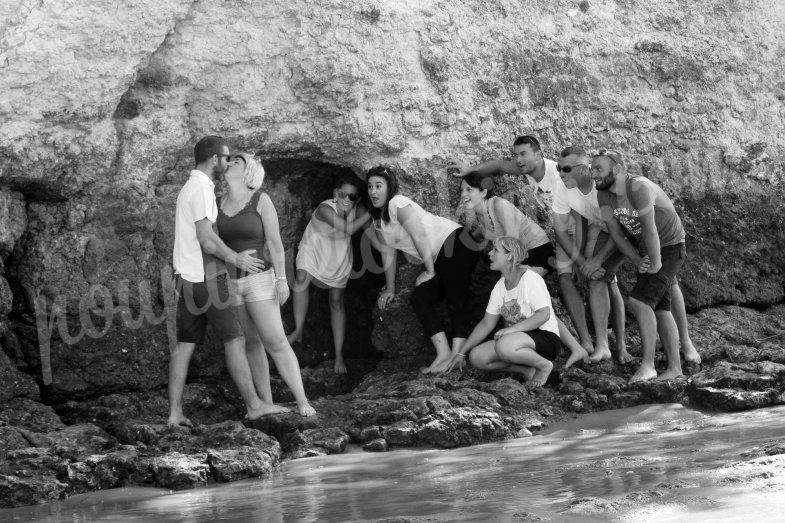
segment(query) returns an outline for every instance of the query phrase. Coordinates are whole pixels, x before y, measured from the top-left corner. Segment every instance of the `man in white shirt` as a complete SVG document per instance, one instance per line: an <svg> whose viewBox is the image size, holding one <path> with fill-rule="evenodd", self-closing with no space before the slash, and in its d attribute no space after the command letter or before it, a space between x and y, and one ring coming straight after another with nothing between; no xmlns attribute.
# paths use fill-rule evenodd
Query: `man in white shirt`
<svg viewBox="0 0 785 523"><path fill-rule="evenodd" d="M183 413L182 396L190 360L196 344L202 342L207 322L212 325L216 334L224 344L227 367L246 405L249 418L254 419L275 410L271 404L265 402L258 396L245 352L243 329L236 307L230 304L224 261L255 274L263 267L263 261L244 253L239 254L229 249L213 230L213 224L218 216L214 188L214 178L223 174L228 167L229 147L223 139L217 136L208 136L201 139L194 148L195 168L179 193L176 206L175 234L173 264L177 280L177 345L170 358L168 392L170 408L168 422L169 426L184 425L191 426L191 422Z"/></svg>
<svg viewBox="0 0 785 523"><path fill-rule="evenodd" d="M513 146L514 160L490 160L473 166L456 162L451 167L457 169L455 176L463 177L471 173L486 175L508 174L525 175L534 192L535 197L540 206L549 211L552 207L554 188L564 185L557 170L557 163L544 157L538 140L531 136L520 136L515 139ZM595 351L587 324L581 296L571 276L571 264L562 264L558 268L560 288L563 300L579 336L581 345L589 355ZM564 257L557 242L557 259Z"/></svg>
<svg viewBox="0 0 785 523"><path fill-rule="evenodd" d="M571 268L576 266L589 283L589 304L595 331L595 350L588 361L595 362L611 358L608 340L608 317L613 309L613 325L616 336L617 360L623 364L633 360L626 349L625 334L624 302L616 282L616 272L626 258L615 246L609 235L598 205L597 194L590 168L591 158L583 148L571 146L564 149L560 154L557 167L563 184L556 186L553 194L552 215L556 239L560 249L557 258L560 278L572 278ZM562 272L561 266L570 267L570 272ZM584 314L582 306L577 313Z"/></svg>

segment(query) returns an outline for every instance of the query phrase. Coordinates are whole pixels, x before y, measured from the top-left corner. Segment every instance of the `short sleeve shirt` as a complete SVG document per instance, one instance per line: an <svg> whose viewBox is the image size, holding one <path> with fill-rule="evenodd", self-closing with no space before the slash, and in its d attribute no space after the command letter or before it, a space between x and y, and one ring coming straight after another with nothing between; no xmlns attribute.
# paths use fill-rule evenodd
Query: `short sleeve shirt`
<svg viewBox="0 0 785 523"><path fill-rule="evenodd" d="M390 221L386 224L383 220L377 221L375 225L383 237L386 245L402 251L411 259L422 262L421 258L410 235L404 228L398 219L398 210L411 205L414 212L409 219L414 221L413 225L419 240L424 241L429 246L434 260L435 260L442 246L446 240L460 225L454 221L429 213L408 197L401 195L396 195L387 203L390 216Z"/></svg>
<svg viewBox="0 0 785 523"><path fill-rule="evenodd" d="M494 228L492 239L509 236L518 238L524 247L528 250L550 243L546 233L539 225L527 216L508 200L495 196L488 199L486 205Z"/></svg>
<svg viewBox="0 0 785 523"><path fill-rule="evenodd" d="M592 183L590 193L585 194L578 188L568 188L562 183L554 189L552 212L559 214L569 214L573 210L577 212L588 220L589 223L597 226L606 232L607 230L601 214L598 199L598 192Z"/></svg>
<svg viewBox="0 0 785 523"><path fill-rule="evenodd" d="M558 173L556 161L544 159L545 167L545 173L542 179L538 182L530 175L526 175L528 182L534 190L534 194L535 198L542 208L552 210L553 195L555 188L564 183Z"/></svg>
<svg viewBox="0 0 785 523"><path fill-rule="evenodd" d="M598 202L602 211L606 218L612 217L617 219L622 226L638 243L639 250L645 254L646 247L643 241L640 215L653 209L655 213L654 216L661 247L676 245L685 241L686 235L679 217L670 199L659 186L647 178L640 176L628 177L625 183L626 190L624 195L618 197L613 191L598 191Z"/></svg>
<svg viewBox="0 0 785 523"><path fill-rule="evenodd" d="M204 263L201 246L196 233L196 222L206 218L214 224L217 218L217 208L213 181L204 173L198 170L192 170L187 181L179 193L176 204L175 229L173 256L173 265L175 272L191 283L202 282L205 278Z"/></svg>
<svg viewBox="0 0 785 523"><path fill-rule="evenodd" d="M551 299L544 280L540 275L530 270L526 270L517 285L512 289L507 290L503 277L499 280L492 290L486 312L493 315L501 315L506 328L532 316L537 310L547 307L550 312L549 319L538 328L559 335L556 317L552 306Z"/></svg>

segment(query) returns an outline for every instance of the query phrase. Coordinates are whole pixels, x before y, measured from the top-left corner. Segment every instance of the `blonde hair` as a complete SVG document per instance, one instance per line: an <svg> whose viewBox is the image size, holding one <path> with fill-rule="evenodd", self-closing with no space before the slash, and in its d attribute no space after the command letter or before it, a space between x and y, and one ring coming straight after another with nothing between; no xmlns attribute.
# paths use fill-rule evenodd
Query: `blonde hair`
<svg viewBox="0 0 785 523"><path fill-rule="evenodd" d="M265 175L265 171L260 161L255 158L253 154L243 153L237 154L245 160L245 168L243 177L243 181L249 189L255 190L261 187L263 183Z"/></svg>
<svg viewBox="0 0 785 523"><path fill-rule="evenodd" d="M512 255L512 265L520 265L528 256L528 251L520 242L517 238L508 236L506 237L501 237L494 240L494 247L503 249L503 250Z"/></svg>

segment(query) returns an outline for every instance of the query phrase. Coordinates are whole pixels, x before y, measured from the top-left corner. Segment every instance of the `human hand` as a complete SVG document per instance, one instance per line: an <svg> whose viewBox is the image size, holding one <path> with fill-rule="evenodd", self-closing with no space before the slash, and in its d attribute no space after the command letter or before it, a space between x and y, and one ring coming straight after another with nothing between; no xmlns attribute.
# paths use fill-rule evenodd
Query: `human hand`
<svg viewBox="0 0 785 523"><path fill-rule="evenodd" d="M395 289L389 289L386 285L381 291L378 296L377 301L377 306L383 311L394 298L395 294Z"/></svg>
<svg viewBox="0 0 785 523"><path fill-rule="evenodd" d="M597 279L602 276L594 277L594 275L596 272L602 269L602 260L596 257L592 257L584 261L584 263L580 265L579 269L585 277L592 279ZM603 272L604 275L604 269Z"/></svg>
<svg viewBox="0 0 785 523"><path fill-rule="evenodd" d="M250 273L259 273L264 269L265 265L264 260L255 257L256 253L256 249L249 249L230 257L229 262L240 270Z"/></svg>
<svg viewBox="0 0 785 523"><path fill-rule="evenodd" d="M644 255L641 259L638 265L638 272L641 273L645 273L649 272L650 264L650 259L648 255Z"/></svg>
<svg viewBox="0 0 785 523"><path fill-rule="evenodd" d="M415 283L415 287L416 287L434 278L435 274L435 271L428 271L426 270L417 276Z"/></svg>
<svg viewBox="0 0 785 523"><path fill-rule="evenodd" d="M605 276L606 272L605 268L600 267L600 268L588 277L592 280L599 280Z"/></svg>
<svg viewBox="0 0 785 523"><path fill-rule="evenodd" d="M450 362L444 372L449 373L457 367L458 371L461 372L463 371L465 364L465 360L466 358L464 354L458 353L454 353L451 358Z"/></svg>
<svg viewBox="0 0 785 523"><path fill-rule="evenodd" d="M286 279L277 279L275 285L275 294L278 300L280 306L282 306L288 299L290 295L290 290L287 283Z"/></svg>
<svg viewBox="0 0 785 523"><path fill-rule="evenodd" d="M518 331L511 328L504 328L497 331L494 336L494 340L496 341L500 339L502 337L506 335L511 334Z"/></svg>
<svg viewBox="0 0 785 523"><path fill-rule="evenodd" d="M661 270L662 266L661 258L657 258L656 260L652 260L650 259L648 271L647 272L651 274L657 273Z"/></svg>
<svg viewBox="0 0 785 523"><path fill-rule="evenodd" d="M457 171L450 174L454 175L453 176L461 178L467 176L471 171L471 165L455 160L451 160L454 162L448 166L448 170L453 169Z"/></svg>

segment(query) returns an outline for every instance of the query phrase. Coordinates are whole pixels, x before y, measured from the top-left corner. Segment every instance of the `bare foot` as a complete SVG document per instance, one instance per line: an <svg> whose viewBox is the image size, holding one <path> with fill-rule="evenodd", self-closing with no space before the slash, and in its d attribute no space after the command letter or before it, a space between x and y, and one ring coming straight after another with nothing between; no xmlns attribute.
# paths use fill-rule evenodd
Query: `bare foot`
<svg viewBox="0 0 785 523"><path fill-rule="evenodd" d="M335 359L334 368L334 373L339 374L346 374L347 372L347 368L345 363L342 358L337 358Z"/></svg>
<svg viewBox="0 0 785 523"><path fill-rule="evenodd" d="M622 347L617 349L617 359L619 363L623 365L632 362L635 358L627 352L626 348Z"/></svg>
<svg viewBox="0 0 785 523"><path fill-rule="evenodd" d="M568 368L578 361L582 361L589 357L589 353L581 345L580 349L576 349L575 351L571 353L564 366L564 368Z"/></svg>
<svg viewBox="0 0 785 523"><path fill-rule="evenodd" d="M588 354L592 354L596 351L595 350L594 346L591 341L584 341L579 343Z"/></svg>
<svg viewBox="0 0 785 523"><path fill-rule="evenodd" d="M612 357L609 347L606 344L605 346L597 347L594 352L589 358L589 363L595 363L604 360L613 358Z"/></svg>
<svg viewBox="0 0 785 523"><path fill-rule="evenodd" d="M634 375L630 378L629 383L633 383L637 382L650 380L657 377L657 373L653 368L642 365Z"/></svg>
<svg viewBox="0 0 785 523"><path fill-rule="evenodd" d="M553 368L553 364L549 361L546 367L542 368L537 368L534 373L534 374L529 382L533 387L539 387L544 386Z"/></svg>
<svg viewBox="0 0 785 523"><path fill-rule="evenodd" d="M679 377L683 376L681 369L665 369L667 370L655 378L661 381L675 379Z"/></svg>
<svg viewBox="0 0 785 523"><path fill-rule="evenodd" d="M298 409L299 414L304 417L310 417L316 415L315 409L306 401L297 403Z"/></svg>
<svg viewBox="0 0 785 523"><path fill-rule="evenodd" d="M284 407L268 403L262 403L261 407L247 411L246 419L251 420L255 420L267 415L276 414L285 412L289 412L289 409Z"/></svg>
<svg viewBox="0 0 785 523"><path fill-rule="evenodd" d="M193 428L193 424L188 418L181 414L179 415L170 415L167 421L167 425L170 427L186 426L187 427Z"/></svg>
<svg viewBox="0 0 785 523"><path fill-rule="evenodd" d="M681 346L681 350L683 355L686 362L691 363L700 364L702 359L693 345L689 337L686 341L682 341Z"/></svg>
<svg viewBox="0 0 785 523"><path fill-rule="evenodd" d="M290 345L296 342L301 342L302 340L302 334L301 332L293 331L293 332L289 334L286 336L287 340Z"/></svg>

